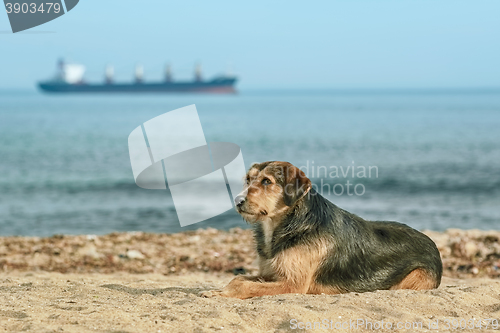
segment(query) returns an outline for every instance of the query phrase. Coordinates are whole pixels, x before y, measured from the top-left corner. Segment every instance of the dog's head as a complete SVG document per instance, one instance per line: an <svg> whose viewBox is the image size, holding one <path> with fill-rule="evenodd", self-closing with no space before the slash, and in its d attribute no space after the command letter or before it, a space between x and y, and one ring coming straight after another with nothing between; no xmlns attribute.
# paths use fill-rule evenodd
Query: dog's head
<svg viewBox="0 0 500 333"><path fill-rule="evenodd" d="M235 199L236 210L240 213L247 222L258 222L265 218L272 218L282 214L292 207L310 191L311 187L311 182L300 169L287 162L274 162L265 162L251 166L246 176L246 183L243 190Z"/></svg>

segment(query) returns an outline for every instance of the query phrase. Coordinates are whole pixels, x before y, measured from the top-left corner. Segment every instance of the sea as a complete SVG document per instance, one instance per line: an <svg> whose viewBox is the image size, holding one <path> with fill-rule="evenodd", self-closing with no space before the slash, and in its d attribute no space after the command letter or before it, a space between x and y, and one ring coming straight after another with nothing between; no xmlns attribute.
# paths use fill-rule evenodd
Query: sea
<svg viewBox="0 0 500 333"><path fill-rule="evenodd" d="M252 163L273 160L288 161L302 169L312 180L316 189L338 206L369 220L399 221L419 230L427 229L441 231L451 228L490 230L500 228L500 92L483 90L372 91L308 90L242 90L236 95L48 95L33 91L6 91L0 91L0 236L48 236L59 234L81 234L98 235L112 232L135 231L170 233L209 227L226 230L234 227L249 228L233 209L199 223L181 227L169 190L146 190L135 185L128 150L128 135L138 126L148 120L172 110L192 104L196 105L207 142L232 142L240 147L247 169Z"/></svg>

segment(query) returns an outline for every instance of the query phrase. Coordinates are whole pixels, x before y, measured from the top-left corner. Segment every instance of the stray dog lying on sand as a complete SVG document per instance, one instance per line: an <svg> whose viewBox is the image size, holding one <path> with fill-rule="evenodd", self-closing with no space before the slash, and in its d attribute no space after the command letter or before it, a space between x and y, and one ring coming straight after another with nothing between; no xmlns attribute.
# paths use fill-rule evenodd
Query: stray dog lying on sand
<svg viewBox="0 0 500 333"><path fill-rule="evenodd" d="M430 238L406 225L395 222L367 221L338 207L323 197L312 188L311 182L301 170L289 163L272 161L252 165L248 172L244 189L235 199L236 209L248 223L253 224L260 271L257 277L237 276L223 290L203 292L204 297L220 296L244 299L252 297L289 293L332 294L351 292L365 292L384 289L409 289L418 290L438 288L442 274L442 262L436 246Z"/></svg>

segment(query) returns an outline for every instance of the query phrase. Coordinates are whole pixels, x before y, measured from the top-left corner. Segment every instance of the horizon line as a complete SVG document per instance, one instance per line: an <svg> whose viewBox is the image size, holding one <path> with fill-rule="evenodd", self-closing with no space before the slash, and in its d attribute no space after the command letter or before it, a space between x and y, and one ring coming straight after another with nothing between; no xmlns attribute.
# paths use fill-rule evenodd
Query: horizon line
<svg viewBox="0 0 500 333"><path fill-rule="evenodd" d="M496 87L491 86L489 87L486 86L482 87L398 87L391 87L379 88L361 87L357 88L353 87L343 88L336 87L326 88L319 88L315 87L311 88L273 87L253 87L237 89L237 93L252 92L279 92L283 93L290 92L307 92L345 94L403 94L407 93L412 94L457 94L461 93L468 94L500 94L500 86ZM34 92L44 94L35 87L18 87L14 88L0 87L0 92ZM146 93L143 95L180 95L173 93ZM182 94L185 95L195 95L193 94ZM80 95L78 94L68 94L71 95ZM53 96L58 94L49 94ZM206 96L211 94L202 94ZM105 94L108 95L116 95L114 94ZM125 95L123 94L115 94L118 95Z"/></svg>

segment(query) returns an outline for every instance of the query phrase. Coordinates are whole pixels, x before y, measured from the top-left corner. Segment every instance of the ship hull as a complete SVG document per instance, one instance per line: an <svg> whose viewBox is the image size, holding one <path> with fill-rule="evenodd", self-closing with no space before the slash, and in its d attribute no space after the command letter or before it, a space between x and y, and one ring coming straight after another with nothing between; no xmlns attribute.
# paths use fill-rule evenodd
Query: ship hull
<svg viewBox="0 0 500 333"><path fill-rule="evenodd" d="M151 83L113 84L89 84L85 83L75 84L70 84L62 82L40 82L38 85L42 91L50 93L208 93L229 94L236 93L234 86L236 79L226 79L206 82L173 82Z"/></svg>

